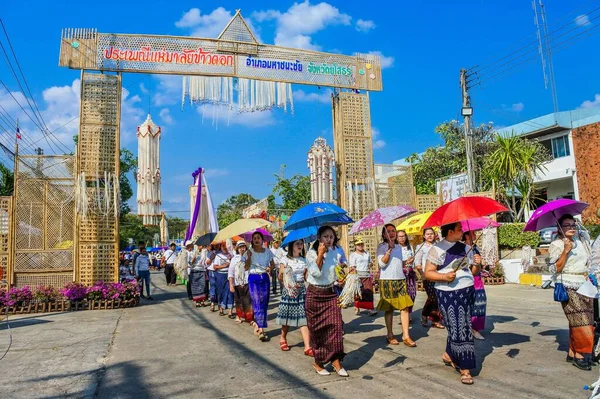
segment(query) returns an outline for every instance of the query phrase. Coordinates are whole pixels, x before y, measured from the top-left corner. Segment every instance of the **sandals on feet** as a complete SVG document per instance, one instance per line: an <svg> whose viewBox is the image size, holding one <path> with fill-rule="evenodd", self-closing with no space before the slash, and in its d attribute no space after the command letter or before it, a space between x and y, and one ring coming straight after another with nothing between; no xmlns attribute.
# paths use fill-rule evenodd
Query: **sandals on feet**
<svg viewBox="0 0 600 399"><path fill-rule="evenodd" d="M435 328L441 329L445 329L445 326L439 323L440 322L436 322L431 325Z"/></svg>
<svg viewBox="0 0 600 399"><path fill-rule="evenodd" d="M280 349L283 351L289 351L290 349L286 341L282 340L281 340L279 344L280 344Z"/></svg>
<svg viewBox="0 0 600 399"><path fill-rule="evenodd" d="M265 333L263 332L259 333L258 336L260 341L265 342L267 341L267 337Z"/></svg>
<svg viewBox="0 0 600 399"><path fill-rule="evenodd" d="M386 337L387 343L391 345L399 345L399 341L394 337L393 336L391 337L387 336L389 337Z"/></svg>
<svg viewBox="0 0 600 399"><path fill-rule="evenodd" d="M411 347L415 347L418 345L410 338L404 338L402 341L406 346Z"/></svg>
<svg viewBox="0 0 600 399"><path fill-rule="evenodd" d="M462 373L461 371L460 382L466 385L473 385L474 382L472 377L469 372Z"/></svg>
<svg viewBox="0 0 600 399"><path fill-rule="evenodd" d="M314 352L313 348L310 348L306 350L305 349L304 354L305 356L314 357Z"/></svg>

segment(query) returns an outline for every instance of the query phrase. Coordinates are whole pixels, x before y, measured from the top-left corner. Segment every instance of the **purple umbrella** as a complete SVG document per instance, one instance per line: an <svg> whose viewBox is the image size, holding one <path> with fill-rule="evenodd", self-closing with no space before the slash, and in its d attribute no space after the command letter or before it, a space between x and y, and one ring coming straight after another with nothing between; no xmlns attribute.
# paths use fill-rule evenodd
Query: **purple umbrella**
<svg viewBox="0 0 600 399"><path fill-rule="evenodd" d="M267 231L261 228L258 228L245 233L240 235L246 242L251 242L252 238L252 235L256 232L258 232L262 234L264 238L264 241L267 242L273 241L273 236Z"/></svg>
<svg viewBox="0 0 600 399"><path fill-rule="evenodd" d="M574 215L579 215L588 207L587 203L577 201L568 199L556 199L558 200L551 201L536 209L527 223L523 231L537 231L544 228L556 226L557 220L561 217L567 214Z"/></svg>
<svg viewBox="0 0 600 399"><path fill-rule="evenodd" d="M404 205L399 205L397 206L387 207L378 209L372 212L363 218L355 222L349 234L355 234L361 231L385 225L396 219L413 214L417 211L410 206Z"/></svg>
<svg viewBox="0 0 600 399"><path fill-rule="evenodd" d="M485 217L478 218L470 219L461 222L463 232L480 230L491 227L499 227L501 224L489 218Z"/></svg>

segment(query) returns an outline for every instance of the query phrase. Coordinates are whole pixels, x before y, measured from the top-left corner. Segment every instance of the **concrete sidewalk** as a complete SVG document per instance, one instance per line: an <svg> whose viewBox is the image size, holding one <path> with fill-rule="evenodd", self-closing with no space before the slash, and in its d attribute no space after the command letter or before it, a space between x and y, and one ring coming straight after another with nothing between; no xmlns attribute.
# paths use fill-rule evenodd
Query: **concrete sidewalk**
<svg viewBox="0 0 600 399"><path fill-rule="evenodd" d="M598 379L598 368L591 372L580 371L565 361L568 338L567 322L560 306L552 300L552 291L513 285L487 287L488 298L487 341L476 341L479 367L475 373L475 386L465 386L460 383L458 374L442 364L441 357L446 341L446 330L424 329L418 322L425 294L419 292L411 337L419 343L417 348L386 345L383 317L355 316L353 309L344 310L346 358L344 364L350 374L349 378L318 376L311 367L312 359L303 355L300 333L296 330L289 335L290 353L279 350L278 326L274 324L278 299L273 297L269 318L270 342L262 343L253 334L249 324L240 325L205 308L195 308L187 298L184 287L166 287L162 274L152 274L154 302L144 301L142 306L133 309L79 312L10 318L13 346L0 364L0 372L4 378L0 390L1 398L61 397L142 398L182 397L186 398L273 397L382 397L523 398L586 398L582 387ZM0 332L0 356L4 351L9 337L3 323ZM398 338L401 328L397 325Z"/></svg>

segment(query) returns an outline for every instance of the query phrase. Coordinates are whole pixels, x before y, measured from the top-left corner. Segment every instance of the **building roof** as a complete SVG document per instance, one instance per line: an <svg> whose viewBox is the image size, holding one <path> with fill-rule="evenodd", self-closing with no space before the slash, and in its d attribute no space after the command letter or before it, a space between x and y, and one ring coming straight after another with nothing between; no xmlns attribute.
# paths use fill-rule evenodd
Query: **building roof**
<svg viewBox="0 0 600 399"><path fill-rule="evenodd" d="M519 135L533 136L537 136L563 130L568 130L595 123L600 122L600 108L585 108L548 114L543 116L526 121L497 130L499 134L506 136L512 133Z"/></svg>

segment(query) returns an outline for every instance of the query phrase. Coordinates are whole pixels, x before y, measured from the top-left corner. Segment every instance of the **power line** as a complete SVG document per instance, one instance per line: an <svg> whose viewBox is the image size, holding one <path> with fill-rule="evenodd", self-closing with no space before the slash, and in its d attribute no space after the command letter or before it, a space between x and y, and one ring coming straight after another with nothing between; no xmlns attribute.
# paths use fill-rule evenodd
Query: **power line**
<svg viewBox="0 0 600 399"><path fill-rule="evenodd" d="M497 77L505 74L509 71L525 63L529 62L534 59L537 58L538 54L534 54L534 55L516 64L506 68L490 76L487 76L490 74L486 74L484 79L478 77L479 81L475 84L480 85L493 79ZM584 30L576 35L570 37L559 43L553 45L546 50L553 50L577 38L578 37L599 27L600 25L593 25L592 27ZM565 45L561 50L567 47L569 47ZM587 34L590 35L597 32ZM574 42L569 44L571 45L575 43Z"/></svg>

